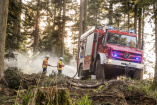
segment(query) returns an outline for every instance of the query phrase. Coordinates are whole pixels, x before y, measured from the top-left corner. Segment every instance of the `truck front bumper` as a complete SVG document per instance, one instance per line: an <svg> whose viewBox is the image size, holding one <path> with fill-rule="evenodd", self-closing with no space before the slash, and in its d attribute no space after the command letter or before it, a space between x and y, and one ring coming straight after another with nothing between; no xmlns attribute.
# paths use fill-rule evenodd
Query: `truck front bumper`
<svg viewBox="0 0 157 105"><path fill-rule="evenodd" d="M111 59L106 59L104 62L104 64L116 66L119 67L117 66L122 67L126 67L126 66L131 68L140 69L144 69L144 65L140 63L129 62L127 61L123 61Z"/></svg>

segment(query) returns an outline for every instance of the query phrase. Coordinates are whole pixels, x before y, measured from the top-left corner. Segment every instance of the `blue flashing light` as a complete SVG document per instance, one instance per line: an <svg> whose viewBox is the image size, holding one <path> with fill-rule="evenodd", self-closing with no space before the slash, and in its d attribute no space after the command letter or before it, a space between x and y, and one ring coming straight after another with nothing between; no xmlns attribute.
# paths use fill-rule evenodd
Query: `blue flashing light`
<svg viewBox="0 0 157 105"><path fill-rule="evenodd" d="M109 30L113 30L113 26L109 26Z"/></svg>
<svg viewBox="0 0 157 105"><path fill-rule="evenodd" d="M115 57L119 56L117 54L113 54L114 58Z"/></svg>
<svg viewBox="0 0 157 105"><path fill-rule="evenodd" d="M138 56L136 59L137 60L139 60Z"/></svg>
<svg viewBox="0 0 157 105"><path fill-rule="evenodd" d="M130 29L130 33L134 33L134 30L132 29Z"/></svg>

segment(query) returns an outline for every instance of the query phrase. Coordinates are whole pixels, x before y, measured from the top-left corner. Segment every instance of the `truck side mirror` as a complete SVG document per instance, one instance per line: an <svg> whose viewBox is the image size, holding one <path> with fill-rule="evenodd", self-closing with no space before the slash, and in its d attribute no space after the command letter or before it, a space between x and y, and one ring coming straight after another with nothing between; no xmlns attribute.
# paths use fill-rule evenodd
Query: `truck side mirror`
<svg viewBox="0 0 157 105"><path fill-rule="evenodd" d="M96 38L98 37L97 33L94 33L94 42L97 42L98 39Z"/></svg>
<svg viewBox="0 0 157 105"><path fill-rule="evenodd" d="M103 44L103 49L106 49L106 44Z"/></svg>
<svg viewBox="0 0 157 105"><path fill-rule="evenodd" d="M84 50L84 46L82 45L80 46L82 50Z"/></svg>

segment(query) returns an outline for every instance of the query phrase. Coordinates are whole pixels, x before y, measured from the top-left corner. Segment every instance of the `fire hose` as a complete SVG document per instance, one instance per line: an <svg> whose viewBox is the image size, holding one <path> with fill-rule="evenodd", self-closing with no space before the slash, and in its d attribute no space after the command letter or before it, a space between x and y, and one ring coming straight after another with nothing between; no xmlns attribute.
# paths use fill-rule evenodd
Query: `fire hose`
<svg viewBox="0 0 157 105"><path fill-rule="evenodd" d="M76 78L74 77L78 74L78 70L76 73L72 78ZM50 67L58 67L56 66L51 66L50 64ZM64 64L63 68L65 66Z"/></svg>
<svg viewBox="0 0 157 105"><path fill-rule="evenodd" d="M51 66L50 64L50 67L59 67L57 66ZM63 67L65 66L64 64Z"/></svg>
<svg viewBox="0 0 157 105"><path fill-rule="evenodd" d="M72 78L76 78L74 77L78 74L78 70L76 73ZM58 67L56 66L51 66L50 64L50 67ZM65 66L64 64L63 68Z"/></svg>
<svg viewBox="0 0 157 105"><path fill-rule="evenodd" d="M58 67L56 66L49 66L52 67Z"/></svg>

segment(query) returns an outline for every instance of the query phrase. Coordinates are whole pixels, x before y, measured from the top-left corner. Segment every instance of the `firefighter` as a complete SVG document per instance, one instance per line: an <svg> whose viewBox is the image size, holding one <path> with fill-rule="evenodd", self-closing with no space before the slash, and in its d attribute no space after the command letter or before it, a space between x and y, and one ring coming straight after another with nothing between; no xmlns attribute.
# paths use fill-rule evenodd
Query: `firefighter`
<svg viewBox="0 0 157 105"><path fill-rule="evenodd" d="M43 74L46 74L47 70L47 66L51 66L48 64L49 55L46 55L44 60L43 61L42 67L43 69Z"/></svg>
<svg viewBox="0 0 157 105"><path fill-rule="evenodd" d="M62 61L64 60L62 59L64 58L60 57L58 62L57 65L58 75L61 75L62 73L62 67L64 67L64 65Z"/></svg>

